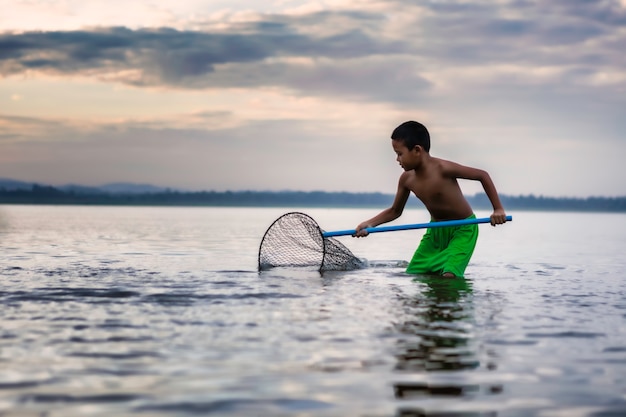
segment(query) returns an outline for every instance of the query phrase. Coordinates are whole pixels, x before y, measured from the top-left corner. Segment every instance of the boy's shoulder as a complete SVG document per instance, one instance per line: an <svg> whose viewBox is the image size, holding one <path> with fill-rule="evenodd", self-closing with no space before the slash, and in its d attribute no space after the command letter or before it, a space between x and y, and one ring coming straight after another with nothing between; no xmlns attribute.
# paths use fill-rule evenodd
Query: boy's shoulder
<svg viewBox="0 0 626 417"><path fill-rule="evenodd" d="M421 169L415 170L411 170L403 172L400 177L400 181L404 183L414 180L431 180L441 176L446 176L446 172L452 169L456 166L456 163L443 159L434 157L430 157L427 163L422 166Z"/></svg>
<svg viewBox="0 0 626 417"><path fill-rule="evenodd" d="M436 173L441 173L453 164L453 162L443 159L435 157L430 157L428 164L425 164L424 171L429 174Z"/></svg>
<svg viewBox="0 0 626 417"><path fill-rule="evenodd" d="M431 158L432 160L432 165L430 166L430 170L433 171L437 171L443 173L458 166L459 166L459 164L453 161L439 158Z"/></svg>
<svg viewBox="0 0 626 417"><path fill-rule="evenodd" d="M452 161L436 157L432 157L430 158L434 165L437 166L441 167L450 164L454 164L454 162Z"/></svg>

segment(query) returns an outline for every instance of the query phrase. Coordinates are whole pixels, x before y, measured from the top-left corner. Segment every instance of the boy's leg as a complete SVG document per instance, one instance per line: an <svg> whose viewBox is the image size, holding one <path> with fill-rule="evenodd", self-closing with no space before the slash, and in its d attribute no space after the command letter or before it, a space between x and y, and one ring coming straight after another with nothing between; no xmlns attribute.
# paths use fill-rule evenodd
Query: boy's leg
<svg viewBox="0 0 626 417"><path fill-rule="evenodd" d="M442 274L451 274L457 277L463 277L466 268L471 258L477 242L478 234L478 224L459 226L453 234L448 246L443 252L446 257L446 261L443 267Z"/></svg>
<svg viewBox="0 0 626 417"><path fill-rule="evenodd" d="M406 272L410 274L440 273L444 264L444 260L439 256L443 248L441 244L441 229L437 229L429 228L423 236L420 243L407 267Z"/></svg>
<svg viewBox="0 0 626 417"><path fill-rule="evenodd" d="M478 226L474 224L456 227L434 228L428 229L407 268L406 272L412 274L434 273L448 276L453 275L453 276L462 277L472 255L475 247L478 235Z"/></svg>

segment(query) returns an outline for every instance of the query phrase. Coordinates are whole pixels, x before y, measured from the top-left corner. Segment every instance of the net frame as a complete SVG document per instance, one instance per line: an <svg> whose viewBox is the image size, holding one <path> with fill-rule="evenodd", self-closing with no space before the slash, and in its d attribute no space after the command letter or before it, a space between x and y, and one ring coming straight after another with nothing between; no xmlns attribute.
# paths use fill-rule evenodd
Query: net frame
<svg viewBox="0 0 626 417"><path fill-rule="evenodd" d="M264 234L259 247L258 262L258 270L262 271L275 267L314 267L320 272L332 270L352 270L364 267L364 262L353 254L345 245L331 237L324 237L324 232L312 217L304 213L298 212L289 212L276 219L269 227Z"/></svg>

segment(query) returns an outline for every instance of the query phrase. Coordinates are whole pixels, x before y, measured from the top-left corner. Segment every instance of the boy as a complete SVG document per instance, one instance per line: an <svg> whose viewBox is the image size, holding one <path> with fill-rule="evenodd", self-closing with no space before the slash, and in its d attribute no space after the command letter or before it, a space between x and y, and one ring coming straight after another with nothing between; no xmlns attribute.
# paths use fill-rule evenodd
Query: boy
<svg viewBox="0 0 626 417"><path fill-rule="evenodd" d="M489 217L493 226L506 223L506 215L493 182L487 172L430 156L430 136L425 126L415 121L407 121L396 128L391 135L392 146L397 156L397 160L405 172L401 174L396 195L391 207L384 210L374 217L356 226L356 237L367 236L366 228L373 227L397 219L402 213L410 193L413 192L423 203L431 216L431 221L437 221L475 218L472 208L463 195L457 181L458 178L480 181L493 207L493 214ZM428 228L405 272L412 274L434 273L447 277L462 277L474 250L478 235L478 226L474 224L452 227Z"/></svg>

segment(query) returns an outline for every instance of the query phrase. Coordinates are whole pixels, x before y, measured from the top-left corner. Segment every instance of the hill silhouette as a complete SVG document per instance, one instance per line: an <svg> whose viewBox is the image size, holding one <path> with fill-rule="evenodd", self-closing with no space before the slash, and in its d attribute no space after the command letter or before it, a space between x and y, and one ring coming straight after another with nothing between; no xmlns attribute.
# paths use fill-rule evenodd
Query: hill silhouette
<svg viewBox="0 0 626 417"><path fill-rule="evenodd" d="M63 189L51 186L25 183L9 186L0 183L0 204L44 204L67 205L134 205L157 206L223 206L274 207L383 207L391 205L394 195L379 193L359 193L314 191L310 192L298 191L205 191L189 192L165 189L149 186L123 186L119 184L108 188L67 186ZM533 195L519 196L501 195L501 199L507 210L537 210L626 212L626 197L602 197L572 198L537 196ZM472 196L467 196L469 202L476 209L491 209L487 196L480 193Z"/></svg>

